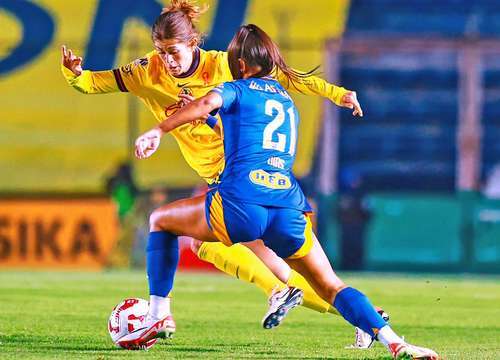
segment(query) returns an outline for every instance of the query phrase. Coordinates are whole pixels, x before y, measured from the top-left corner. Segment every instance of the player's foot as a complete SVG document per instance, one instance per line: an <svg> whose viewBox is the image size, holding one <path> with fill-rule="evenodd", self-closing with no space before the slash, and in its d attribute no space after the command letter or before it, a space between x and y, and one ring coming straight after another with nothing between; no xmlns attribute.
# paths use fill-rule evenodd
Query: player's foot
<svg viewBox="0 0 500 360"><path fill-rule="evenodd" d="M419 347L406 343L394 343L389 345L390 350L394 359L400 360L411 360L415 359L424 360L438 360L439 356L433 350L421 347Z"/></svg>
<svg viewBox="0 0 500 360"><path fill-rule="evenodd" d="M355 327L355 339L354 343L345 347L347 349L368 349L372 346L375 341L375 340L370 334L365 332L361 329L357 327Z"/></svg>
<svg viewBox="0 0 500 360"><path fill-rule="evenodd" d="M269 308L262 321L262 324L265 329L270 329L280 325L280 324L286 316L289 311L303 302L303 291L294 287L287 287L282 290L275 289L269 298Z"/></svg>
<svg viewBox="0 0 500 360"><path fill-rule="evenodd" d="M153 318L148 315L142 327L135 331L123 337L117 342L120 347L131 350L147 349L155 344L153 343L147 347L153 340L155 341L159 338L172 338L176 328L175 322L171 314L162 319L157 319Z"/></svg>
<svg viewBox="0 0 500 360"><path fill-rule="evenodd" d="M355 339L354 344L346 346L346 349L369 349L374 343L376 339L374 338L368 333L357 327L355 327ZM376 307L377 312L381 315L383 319L387 322L389 321L389 316L382 308Z"/></svg>

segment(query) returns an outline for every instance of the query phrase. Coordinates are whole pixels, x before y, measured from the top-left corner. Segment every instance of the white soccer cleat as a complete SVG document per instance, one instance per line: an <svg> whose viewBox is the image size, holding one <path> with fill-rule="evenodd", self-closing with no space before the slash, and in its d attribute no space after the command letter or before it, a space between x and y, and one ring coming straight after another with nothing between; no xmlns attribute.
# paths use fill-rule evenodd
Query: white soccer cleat
<svg viewBox="0 0 500 360"><path fill-rule="evenodd" d="M432 350L425 348L416 346L406 343L396 343L392 344L388 344L394 360L412 360L416 359L423 360L438 360L439 358L438 354Z"/></svg>
<svg viewBox="0 0 500 360"><path fill-rule="evenodd" d="M355 327L355 340L354 344L349 345L344 348L349 349L358 349L363 350L371 348L375 342L376 338L374 338L368 333L357 327ZM383 319L387 322L389 321L389 316L382 308L376 307L377 312L381 315Z"/></svg>
<svg viewBox="0 0 500 360"><path fill-rule="evenodd" d="M357 327L355 327L355 340L354 344L349 345L344 348L349 349L359 349L361 350L368 349L372 346L375 341L375 340L370 334L365 332L361 329Z"/></svg>
<svg viewBox="0 0 500 360"><path fill-rule="evenodd" d="M159 338L172 338L176 330L175 322L171 314L162 319L153 319L148 315L142 327L135 331L119 339L117 343L119 346L129 350L138 350L147 349L153 345L154 345L153 341L155 341Z"/></svg>
<svg viewBox="0 0 500 360"><path fill-rule="evenodd" d="M303 303L303 291L294 287L287 287L282 290L274 289L269 299L269 308L262 321L262 324L265 329L270 329L280 325L290 310Z"/></svg>

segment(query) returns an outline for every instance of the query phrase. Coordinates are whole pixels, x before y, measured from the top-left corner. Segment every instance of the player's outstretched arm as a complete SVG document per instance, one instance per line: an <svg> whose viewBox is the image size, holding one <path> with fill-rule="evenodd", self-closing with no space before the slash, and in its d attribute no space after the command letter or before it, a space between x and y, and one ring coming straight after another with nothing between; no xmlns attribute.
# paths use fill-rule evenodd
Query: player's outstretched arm
<svg viewBox="0 0 500 360"><path fill-rule="evenodd" d="M169 132L178 127L201 118L205 118L211 111L218 109L222 106L222 96L215 92L209 92L208 94L200 98L189 103L180 109L174 114L162 122L156 127L138 137L135 143L135 156L140 159L144 159L150 157L159 147L161 138L165 133Z"/></svg>
<svg viewBox="0 0 500 360"><path fill-rule="evenodd" d="M210 116L206 119L206 123L217 135L222 136L222 130L220 126L220 124L216 117ZM181 103L181 107L186 105L194 101L195 101L195 99L192 95L184 94L179 94L179 96Z"/></svg>
<svg viewBox="0 0 500 360"><path fill-rule="evenodd" d="M288 91L298 93L309 95L318 95L329 99L337 105L339 106L348 108L353 110L353 116L363 116L363 112L356 95L356 92L348 90L330 83L319 77L312 75L297 79L292 82L281 71L277 71L276 78Z"/></svg>
<svg viewBox="0 0 500 360"><path fill-rule="evenodd" d="M113 70L92 72L88 70L83 70L82 65L83 61L82 57L75 55L71 49L67 49L64 44L61 48L61 70L68 84L80 92L87 94L96 94L109 93L123 91L119 86L116 79L116 76ZM121 73L117 75L121 77Z"/></svg>

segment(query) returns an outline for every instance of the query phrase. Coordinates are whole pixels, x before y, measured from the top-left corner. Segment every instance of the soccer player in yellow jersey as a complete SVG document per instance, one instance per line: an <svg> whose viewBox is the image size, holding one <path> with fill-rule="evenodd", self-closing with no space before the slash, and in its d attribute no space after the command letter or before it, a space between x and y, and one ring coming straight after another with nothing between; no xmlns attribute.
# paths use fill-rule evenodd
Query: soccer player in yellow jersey
<svg viewBox="0 0 500 360"><path fill-rule="evenodd" d="M377 313L367 297L358 290L345 284L335 273L313 232L307 213L312 210L291 171L295 157L299 114L288 93L272 76L277 67L293 81L303 75L288 67L277 46L265 32L253 23L240 27L228 46L228 63L235 80L223 83L207 94L184 107L158 125L137 138L135 155L140 159L147 159L159 148L162 136L176 127L215 112L220 112L224 133L224 143L226 164L218 186L204 195L178 200L162 207L151 221L149 239L151 246L147 255L157 271L148 271L148 276L154 278L167 294L172 288L176 263L167 261L177 255L177 248L166 244L174 244L178 235L191 236L204 241L220 241L229 245L235 242L252 242L256 238L260 238L292 267L304 276L323 299L333 304L345 320L369 333L387 348L393 359L405 359L438 360L439 356L433 350L412 345L396 334L389 324ZM118 345L128 349L143 348L164 334L169 318L157 319L149 313L139 329L118 339ZM271 156L282 159L281 167L267 161ZM278 129L281 140L275 142L269 134ZM273 127L279 121L279 127Z"/></svg>
<svg viewBox="0 0 500 360"><path fill-rule="evenodd" d="M232 80L225 51L206 51L198 47L202 37L194 25L203 10L187 0L172 0L171 5L165 9L152 27L152 37L155 49L141 58L119 68L105 71L90 71L82 69L82 58L77 56L63 45L62 50L62 71L68 83L80 92L87 94L99 94L117 92L130 92L139 97L151 111L159 123L170 116L186 103L204 95L220 83ZM232 276L255 284L271 297L270 301L276 300L278 291L288 286L304 290L304 305L317 311L335 313L333 307L318 296L304 279L258 240L251 244L226 247L219 243L209 243L193 242L193 249L201 259L213 263L216 267ZM190 166L209 184L215 184L224 166L223 144L220 135L201 120L182 126L170 132L177 142L184 157ZM326 97L339 106L353 109L353 115L362 115L362 111L354 92L338 87L310 74L291 84L286 76L277 70L275 77L289 91ZM153 311L159 311L158 318L170 312L170 301L168 297L152 295L150 303Z"/></svg>

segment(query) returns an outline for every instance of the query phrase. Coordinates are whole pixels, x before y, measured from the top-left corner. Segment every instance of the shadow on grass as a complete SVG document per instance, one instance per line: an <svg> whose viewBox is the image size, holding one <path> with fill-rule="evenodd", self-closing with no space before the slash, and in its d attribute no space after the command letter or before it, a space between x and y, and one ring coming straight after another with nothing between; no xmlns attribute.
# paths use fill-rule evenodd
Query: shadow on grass
<svg viewBox="0 0 500 360"><path fill-rule="evenodd" d="M22 346L27 349L32 348L37 350L59 350L85 352L100 352L104 351L109 352L119 351L120 349L110 344L109 345L103 344L92 344L93 340L80 337L66 337L64 338L60 336L51 337L47 336L19 334L14 334L8 335L0 334L0 342L3 347L13 347L18 348Z"/></svg>
<svg viewBox="0 0 500 360"><path fill-rule="evenodd" d="M228 353L232 353L232 358L247 359L271 358L276 359L291 359L324 360L352 360L352 357L319 356L295 355L271 349L267 350L258 349L263 344L259 343L246 343L236 344L238 343L224 344L216 343L203 346L191 346L175 345L171 343L162 342L155 346L161 350L169 351L173 354L183 354L188 357L189 353L194 353L191 355L202 356L203 353L210 354L218 353L224 355L220 358L227 358ZM388 356L381 356L371 357L362 356L356 357L356 359L363 360L388 360L393 358L387 355ZM356 352L357 355L365 355L361 352Z"/></svg>
<svg viewBox="0 0 500 360"><path fill-rule="evenodd" d="M37 353L43 352L48 356L51 351L58 352L64 352L93 355L100 359L104 357L121 357L141 353L141 351L127 351L111 345L101 344L92 344L92 339L88 339L80 337L54 337L20 334L16 334L8 335L0 334L0 343L5 350L10 347L18 349L21 348L28 352L33 351ZM240 359L263 358L287 359L348 360L352 357L341 357L309 356L288 354L270 349L263 350L259 348L260 343L236 343L226 344L218 343L201 346L197 346L177 344L170 342L160 342L155 346L155 350L168 352L172 355L179 355L188 356L189 352L198 357L204 354L220 354L225 357L230 353ZM377 357L360 357L357 359L382 360L386 360L391 358L387 356L379 356Z"/></svg>

